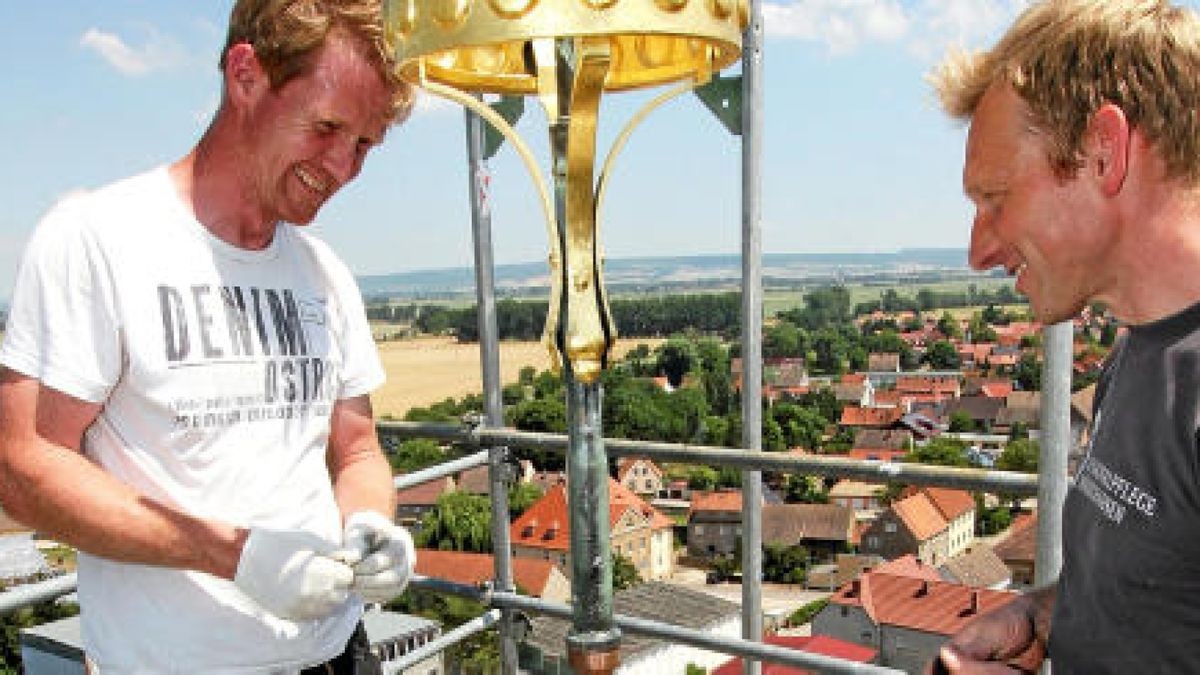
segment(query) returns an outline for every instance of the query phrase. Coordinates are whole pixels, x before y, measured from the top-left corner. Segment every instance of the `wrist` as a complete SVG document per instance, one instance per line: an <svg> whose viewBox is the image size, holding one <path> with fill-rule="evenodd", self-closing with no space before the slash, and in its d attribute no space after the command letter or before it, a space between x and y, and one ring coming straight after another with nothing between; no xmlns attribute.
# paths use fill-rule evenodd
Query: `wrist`
<svg viewBox="0 0 1200 675"><path fill-rule="evenodd" d="M230 581L235 578L247 540L250 534L250 529L245 527L226 526L219 535L219 545L213 548L209 564L211 569L201 570Z"/></svg>

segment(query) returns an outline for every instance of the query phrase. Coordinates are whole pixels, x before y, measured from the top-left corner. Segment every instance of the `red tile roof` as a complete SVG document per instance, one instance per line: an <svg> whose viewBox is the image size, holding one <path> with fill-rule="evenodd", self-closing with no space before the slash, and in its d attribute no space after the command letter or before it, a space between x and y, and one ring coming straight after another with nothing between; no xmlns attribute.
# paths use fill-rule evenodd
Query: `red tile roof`
<svg viewBox="0 0 1200 675"><path fill-rule="evenodd" d="M892 509L918 541L926 541L946 529L948 525L947 521L936 508L931 500L925 494L916 494L893 503Z"/></svg>
<svg viewBox="0 0 1200 675"><path fill-rule="evenodd" d="M875 624L898 626L934 634L951 635L977 616L1005 605L1017 597L1017 593L973 588L962 585L872 571L865 573L858 579L842 587L830 599L831 604L862 607Z"/></svg>
<svg viewBox="0 0 1200 675"><path fill-rule="evenodd" d="M561 551L570 549L570 522L565 485L556 485L549 490L510 525L510 535L513 544ZM674 526L673 522L610 477L609 482L609 503L610 527L614 527L630 511L635 519L648 521L653 530Z"/></svg>
<svg viewBox="0 0 1200 675"><path fill-rule="evenodd" d="M930 499L939 512L947 521L951 521L976 508L976 502L969 492L947 488L927 486L921 489Z"/></svg>
<svg viewBox="0 0 1200 675"><path fill-rule="evenodd" d="M913 554L907 554L883 563L870 570L874 573L883 573L933 581L943 581L936 568L923 562Z"/></svg>
<svg viewBox="0 0 1200 675"><path fill-rule="evenodd" d="M740 512L742 508L742 494L740 490L704 492L696 492L692 494L689 515L698 511Z"/></svg>
<svg viewBox="0 0 1200 675"><path fill-rule="evenodd" d="M454 490L452 480L443 478L425 482L410 488L396 491L396 500L397 506L426 506L435 505L439 496Z"/></svg>
<svg viewBox="0 0 1200 675"><path fill-rule="evenodd" d="M625 506L632 507L642 514L650 523L651 528L655 530L666 528L673 528L674 524L672 520L650 505L622 484L610 479L609 490L610 503L614 506Z"/></svg>
<svg viewBox="0 0 1200 675"><path fill-rule="evenodd" d="M1010 380L1006 382L990 382L983 384L980 388L981 395L991 398L1005 398L1013 392L1013 384Z"/></svg>
<svg viewBox="0 0 1200 675"><path fill-rule="evenodd" d="M952 376L924 376L915 375L897 377L895 390L907 393L931 393L952 394L960 390L959 378Z"/></svg>
<svg viewBox="0 0 1200 675"><path fill-rule="evenodd" d="M471 553L425 549L418 549L415 570L417 574L445 579L460 584L474 585L494 579L494 560L491 554ZM549 561L518 557L512 558L514 581L519 588L534 595L541 595L545 588L556 565Z"/></svg>
<svg viewBox="0 0 1200 675"><path fill-rule="evenodd" d="M875 659L877 652L873 649L844 641L828 636L818 635L816 636L766 636L762 639L765 644L781 646L790 649L829 656L845 660L862 663L870 663ZM813 671L775 663L763 662L761 666L762 675L807 675ZM728 661L715 670L711 671L712 675L739 675L743 672L742 659L736 658Z"/></svg>
<svg viewBox="0 0 1200 675"><path fill-rule="evenodd" d="M1018 516L1007 531L1003 539L994 544L995 553L1003 560L1017 562L1034 562L1036 553L1037 521L1036 513L1030 514L1026 513Z"/></svg>
<svg viewBox="0 0 1200 675"><path fill-rule="evenodd" d="M849 451L848 456L854 459L888 461L895 461L908 455L908 451L901 449L859 448L855 448Z"/></svg>
<svg viewBox="0 0 1200 675"><path fill-rule="evenodd" d="M864 408L856 406L846 406L842 412L840 424L844 426L864 426L885 427L895 423L902 417L903 411L898 408Z"/></svg>

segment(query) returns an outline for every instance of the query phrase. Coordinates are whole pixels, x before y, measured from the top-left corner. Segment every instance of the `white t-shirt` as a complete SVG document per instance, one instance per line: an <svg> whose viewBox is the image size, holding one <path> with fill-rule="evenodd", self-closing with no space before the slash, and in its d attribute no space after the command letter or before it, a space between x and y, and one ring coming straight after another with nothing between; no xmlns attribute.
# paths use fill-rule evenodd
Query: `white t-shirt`
<svg viewBox="0 0 1200 675"><path fill-rule="evenodd" d="M66 198L41 221L30 242L18 276L0 362L55 389L104 407L84 438L85 454L113 475L152 498L192 514L242 526L261 525L307 530L336 543L340 541L340 519L325 461L331 409L336 400L366 394L385 380L353 276L327 247L294 226L280 225L270 246L258 252L236 248L211 235L181 202L164 167L93 192ZM285 672L333 657L342 650L361 613L361 603L353 599L327 619L294 623L269 615L229 582L203 573L121 563L83 554L78 558L84 646L103 672L206 673Z"/></svg>

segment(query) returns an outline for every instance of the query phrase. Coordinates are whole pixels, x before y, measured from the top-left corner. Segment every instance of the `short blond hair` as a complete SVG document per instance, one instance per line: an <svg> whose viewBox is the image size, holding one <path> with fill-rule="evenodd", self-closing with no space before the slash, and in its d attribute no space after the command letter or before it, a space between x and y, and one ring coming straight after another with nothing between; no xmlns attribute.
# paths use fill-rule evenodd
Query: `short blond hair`
<svg viewBox="0 0 1200 675"><path fill-rule="evenodd" d="M394 59L384 37L381 0L237 0L231 13L226 41L218 65L224 70L226 56L230 48L239 43L246 43L252 46L273 87L277 88L293 78L307 73L311 68L315 54L335 32L349 37L373 65L393 93L393 118L396 123L403 121L411 111L415 96L413 87L398 77Z"/></svg>
<svg viewBox="0 0 1200 675"><path fill-rule="evenodd" d="M1081 166L1082 142L1092 116L1106 102L1120 107L1132 125L1148 139L1164 161L1169 177L1200 184L1200 18L1191 10L1170 5L1167 0L1045 0L1027 9L992 49L975 53L953 52L930 76L945 111L953 117L970 120L986 91L997 82L1010 84L1029 107L1034 127L1048 136L1050 163L1060 175L1074 175Z"/></svg>

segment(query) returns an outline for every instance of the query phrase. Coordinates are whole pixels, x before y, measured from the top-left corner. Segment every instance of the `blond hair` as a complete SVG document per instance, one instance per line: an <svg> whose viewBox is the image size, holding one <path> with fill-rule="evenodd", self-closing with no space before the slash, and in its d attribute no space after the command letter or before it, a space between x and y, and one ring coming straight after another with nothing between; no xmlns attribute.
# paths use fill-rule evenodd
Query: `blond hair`
<svg viewBox="0 0 1200 675"><path fill-rule="evenodd" d="M272 87L277 88L293 78L306 73L311 69L315 54L327 41L331 33L338 32L350 38L373 65L393 93L393 119L397 122L403 121L411 111L415 95L413 87L398 78L392 54L385 41L380 0L237 0L231 13L226 41L218 65L224 70L226 56L230 48L239 43L250 44L268 76Z"/></svg>
<svg viewBox="0 0 1200 675"><path fill-rule="evenodd" d="M1082 143L1092 116L1106 102L1121 108L1129 122L1147 138L1164 161L1169 177L1200 184L1200 18L1190 10L1173 6L1166 0L1046 0L1025 11L992 50L970 54L961 51L950 55L930 77L946 112L955 118L970 119L986 91L998 81L1012 86L1029 108L1034 127L1049 138L1049 160L1060 175L1074 175L1081 166Z"/></svg>

